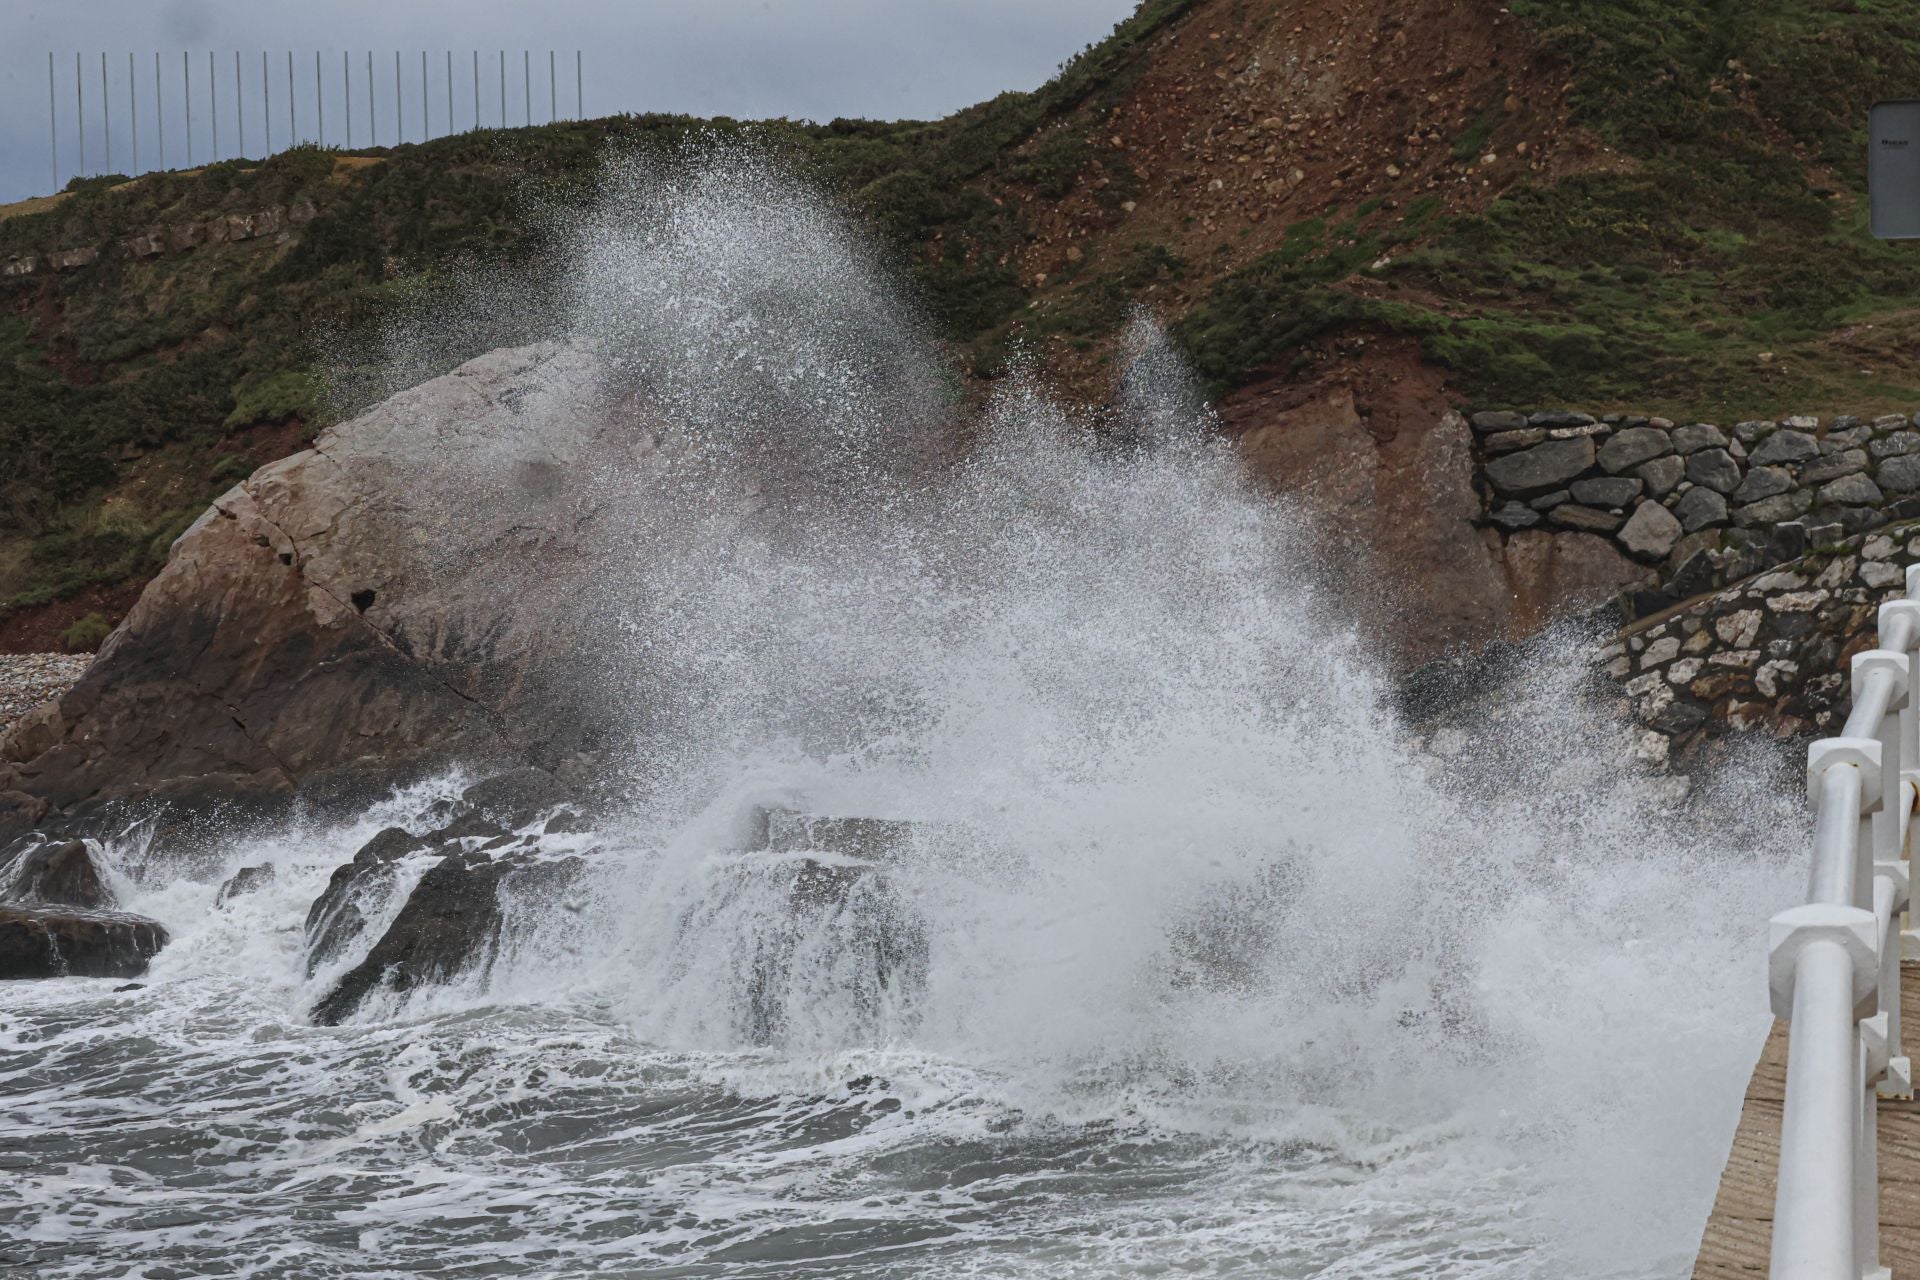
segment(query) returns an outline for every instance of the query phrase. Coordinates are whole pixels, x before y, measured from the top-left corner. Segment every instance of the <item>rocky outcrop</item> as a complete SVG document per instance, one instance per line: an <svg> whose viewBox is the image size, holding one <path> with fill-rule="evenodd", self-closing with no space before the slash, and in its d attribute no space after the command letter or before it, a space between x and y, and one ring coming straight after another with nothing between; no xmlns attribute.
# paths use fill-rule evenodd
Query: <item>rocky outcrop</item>
<svg viewBox="0 0 1920 1280"><path fill-rule="evenodd" d="M144 972L150 958L166 945L169 934L157 921L115 910L109 879L95 850L84 841L31 843L0 863L0 979L34 979L64 977L128 977Z"/></svg>
<svg viewBox="0 0 1920 1280"><path fill-rule="evenodd" d="M583 457L621 454L620 423L588 407L598 393L592 364L579 354L532 347L491 353L324 433L311 449L265 467L227 493L175 543L167 564L74 688L0 737L0 847L35 825L84 829L84 820L131 801L186 817L198 828L274 814L297 792L311 805L351 798L359 788L459 760L479 764L533 761L567 770L589 755L603 726L556 681L582 634L576 584L593 504L566 486L584 472ZM195 830L162 820L160 839L189 839Z"/></svg>
<svg viewBox="0 0 1920 1280"><path fill-rule="evenodd" d="M414 857L435 859L410 890L391 922L361 960L336 979L312 1011L316 1021L331 1025L350 1017L376 990L400 993L488 965L497 947L503 918L500 890L510 877L522 893L559 892L585 865L579 857L545 857L537 850L539 834L565 829L573 800L557 779L537 769L518 769L469 786L457 800L432 810L443 825L418 836L398 827L381 831L333 875L307 917L307 968L310 975L349 952L365 934L371 917L388 910L401 885L400 867Z"/></svg>
<svg viewBox="0 0 1920 1280"><path fill-rule="evenodd" d="M248 213L216 214L206 219L156 226L105 247L136 259L189 250L203 244L236 242L284 234L290 227L305 224L319 215L311 200L299 200L290 205L278 205ZM102 257L102 245L85 245L48 252L44 257L31 254L14 255L0 263L0 276L24 276L51 271L67 271L94 264Z"/></svg>
<svg viewBox="0 0 1920 1280"><path fill-rule="evenodd" d="M4 896L8 901L30 904L52 904L94 909L113 906L113 897L94 855L84 841L49 842L26 850L12 865L13 879Z"/></svg>
<svg viewBox="0 0 1920 1280"><path fill-rule="evenodd" d="M161 924L143 917L114 912L0 904L0 980L64 977L133 977L145 972L150 958L165 945L169 937Z"/></svg>

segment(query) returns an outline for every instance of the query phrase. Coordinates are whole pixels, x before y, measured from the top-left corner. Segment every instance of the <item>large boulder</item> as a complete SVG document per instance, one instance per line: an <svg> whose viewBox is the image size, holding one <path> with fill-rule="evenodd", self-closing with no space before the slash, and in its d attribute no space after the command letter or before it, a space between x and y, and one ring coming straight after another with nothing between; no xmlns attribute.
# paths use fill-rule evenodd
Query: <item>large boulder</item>
<svg viewBox="0 0 1920 1280"><path fill-rule="evenodd" d="M0 738L0 849L30 828L87 830L82 819L130 801L162 810L161 837L185 840L213 813L247 821L280 814L291 797L357 797L357 789L457 762L544 763L565 769L592 755L604 726L590 698L556 686L567 657L590 631L571 586L595 554L585 533L596 512L583 475L640 436L608 401L593 361L578 352L542 346L492 352L323 433L311 448L263 468L225 494L174 543L167 563L74 689Z"/></svg>
<svg viewBox="0 0 1920 1280"><path fill-rule="evenodd" d="M113 898L105 876L90 847L83 840L42 843L25 849L10 867L11 882L0 896L17 903L62 905L91 910L113 906Z"/></svg>
<svg viewBox="0 0 1920 1280"><path fill-rule="evenodd" d="M166 944L169 935L158 922L126 913L9 904L0 906L0 980L64 977L132 977L145 972L150 958Z"/></svg>

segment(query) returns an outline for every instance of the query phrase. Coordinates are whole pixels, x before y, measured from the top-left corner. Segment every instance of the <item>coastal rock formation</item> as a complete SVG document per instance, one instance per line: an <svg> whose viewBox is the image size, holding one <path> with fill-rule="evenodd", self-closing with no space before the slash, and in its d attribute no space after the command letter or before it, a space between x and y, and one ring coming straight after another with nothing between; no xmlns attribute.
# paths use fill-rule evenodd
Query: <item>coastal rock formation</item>
<svg viewBox="0 0 1920 1280"><path fill-rule="evenodd" d="M0 980L64 977L132 977L145 972L149 961L168 941L167 931L157 922L139 916L115 912L0 904Z"/></svg>
<svg viewBox="0 0 1920 1280"><path fill-rule="evenodd" d="M621 442L594 438L609 416L586 410L597 391L591 363L579 354L543 347L494 351L322 434L311 449L265 467L224 495L175 544L164 568L74 688L0 737L0 847L34 825L77 823L132 800L201 822L277 813L296 792L311 806L458 759L484 767L534 760L564 768L590 747L591 726L544 682L576 641L579 610L557 584L576 581L590 506L569 490L587 457L619 456ZM193 832L163 820L158 838L185 839Z"/></svg>

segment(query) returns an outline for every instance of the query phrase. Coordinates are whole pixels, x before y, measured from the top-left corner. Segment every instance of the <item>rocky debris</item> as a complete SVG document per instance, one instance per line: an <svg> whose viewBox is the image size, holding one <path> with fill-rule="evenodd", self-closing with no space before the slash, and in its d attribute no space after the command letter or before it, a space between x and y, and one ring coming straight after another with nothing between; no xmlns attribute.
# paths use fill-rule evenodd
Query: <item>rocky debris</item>
<svg viewBox="0 0 1920 1280"><path fill-rule="evenodd" d="M93 909L112 907L113 897L92 850L84 840L48 842L27 849L13 861L11 882L0 897L16 903L57 905Z"/></svg>
<svg viewBox="0 0 1920 1280"><path fill-rule="evenodd" d="M216 895L216 906L232 899L252 893L273 882L276 877L276 870L273 864L259 864L241 868L223 882Z"/></svg>
<svg viewBox="0 0 1920 1280"><path fill-rule="evenodd" d="M290 206L278 205L251 213L216 214L203 221L186 222L156 227L118 242L117 248L132 258L149 258L168 252L183 252L205 243L231 243L283 233L289 227L312 221L318 211L311 201L301 199ZM101 260L101 245L87 245L49 252L44 259L46 266L55 271L72 270ZM37 273L40 264L31 254L9 259L1 275L28 275Z"/></svg>
<svg viewBox="0 0 1920 1280"><path fill-rule="evenodd" d="M30 712L63 694L79 680L93 658L91 654L40 653L36 654L0 654L0 739L4 739L9 729Z"/></svg>
<svg viewBox="0 0 1920 1280"><path fill-rule="evenodd" d="M64 977L132 977L146 972L150 958L164 947L169 937L160 923L139 916L115 912L0 904L0 979L13 980Z"/></svg>

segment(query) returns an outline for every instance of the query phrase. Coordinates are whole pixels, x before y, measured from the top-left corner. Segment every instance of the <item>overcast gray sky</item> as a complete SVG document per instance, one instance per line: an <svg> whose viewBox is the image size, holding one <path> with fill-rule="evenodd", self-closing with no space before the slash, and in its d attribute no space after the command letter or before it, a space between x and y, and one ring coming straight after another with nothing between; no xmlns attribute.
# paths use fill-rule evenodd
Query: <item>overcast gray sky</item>
<svg viewBox="0 0 1920 1280"><path fill-rule="evenodd" d="M345 120L342 53L351 55L353 146L367 146L367 53L374 51L375 114L382 146L394 142L394 52L401 51L401 104L407 141L421 137L421 52L429 50L427 112L435 136L447 129L446 51L454 51L454 119L463 128L474 119L472 51L481 51L480 106L483 123L499 124L499 52L508 50L507 123L525 122L522 50L533 50L533 119L549 118L547 50L557 50L560 115L574 112L574 49L583 50L586 112L671 111L701 115L908 118L933 117L1008 89L1035 88L1070 54L1104 36L1138 0L499 0L0 0L0 202L55 189L50 163L48 53L53 52L61 185L80 168L74 54L82 54L87 172L132 171L128 53L133 53L142 170L155 167L155 52L160 53L160 91L168 168L187 162L181 54L191 55L193 160L206 161L212 146L207 53L213 52L223 157L236 154L235 58L240 53L240 101L249 155L262 151L262 51L269 52L275 150L287 142L287 52L293 50L298 134L310 139L315 128L314 53L320 51L327 143L339 144ZM102 130L100 54L106 52L108 118Z"/></svg>

